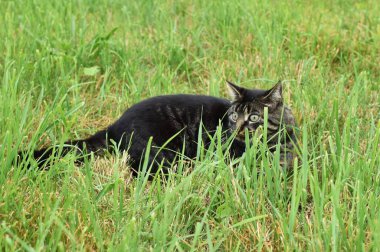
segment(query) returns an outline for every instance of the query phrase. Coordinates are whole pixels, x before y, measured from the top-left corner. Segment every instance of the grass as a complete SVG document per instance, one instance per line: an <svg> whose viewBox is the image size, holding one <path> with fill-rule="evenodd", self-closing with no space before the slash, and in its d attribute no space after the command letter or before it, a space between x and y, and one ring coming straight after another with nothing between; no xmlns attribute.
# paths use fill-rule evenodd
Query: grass
<svg viewBox="0 0 380 252"><path fill-rule="evenodd" d="M380 5L378 1L164 1L81 1L13 0L0 3L0 246L0 250L132 250L177 251L216 250L240 251L251 250L356 250L377 250L380 246L380 100L379 96L380 66ZM132 180L123 155L89 160L81 167L76 167L71 155L59 161L48 171L27 170L12 166L12 161L19 149L31 150L51 143L62 144L66 139L86 137L114 121L125 109L144 98L162 94L187 93L226 96L225 83L226 78L248 87L268 88L279 79L285 80L285 101L292 107L300 127L301 155L291 176L287 176L280 170L276 157L265 156L265 149L257 143L239 160L227 163L223 157L223 146L216 140L213 151L200 153L191 173L186 172L186 161L178 165L184 172L170 175L167 184L157 179L149 183L144 176Z"/></svg>

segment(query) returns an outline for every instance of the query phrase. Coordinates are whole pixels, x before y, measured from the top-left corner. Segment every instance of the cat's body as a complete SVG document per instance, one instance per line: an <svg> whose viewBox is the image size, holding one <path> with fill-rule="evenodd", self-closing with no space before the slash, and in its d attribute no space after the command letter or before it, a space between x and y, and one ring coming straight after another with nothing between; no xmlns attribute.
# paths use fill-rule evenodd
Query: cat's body
<svg viewBox="0 0 380 252"><path fill-rule="evenodd" d="M62 151L62 156L74 149L79 153L85 150L89 152L100 153L116 144L119 151L127 150L130 157L133 170L137 172L143 159L149 139L152 138L149 160L150 165L154 161L151 172L155 173L161 162L167 168L183 150L186 157L192 158L196 156L198 143L200 124L202 128L202 139L206 146L209 141L209 135L214 133L220 124L223 132L230 135L234 129L238 133L231 150L232 155L240 156L244 151L245 145L243 139L243 135L246 129L253 131L263 124L264 112L264 107L268 107L269 114L268 121L268 134L275 136L280 129L280 124L294 126L294 120L290 110L282 104L282 90L280 84L269 90L248 90L229 83L229 88L234 101L209 96L197 95L175 95L159 96L148 99L136 104L128 109L117 121L105 129L86 139L69 141ZM34 157L41 165L54 153L51 148L34 151ZM289 128L290 136L284 140L283 145L292 147L290 142L294 140L294 132ZM272 136L271 140L273 145L278 142Z"/></svg>
<svg viewBox="0 0 380 252"><path fill-rule="evenodd" d="M165 158L167 167L183 149L186 157L193 158L196 156L198 135L201 121L203 130L202 139L205 144L209 141L206 132L213 134L221 120L222 125L226 125L225 119L230 102L227 100L209 96L193 95L171 95L154 97L143 101L133 106L129 109L113 124L107 129L108 137L118 143L121 142L120 149L128 149L128 153L131 158L133 168L137 170L140 162L142 154L146 147L150 137L152 137L151 147L149 158L149 164L153 161L160 162ZM141 127L145 127L143 131ZM163 145L165 147L160 150ZM155 172L154 165L153 172Z"/></svg>

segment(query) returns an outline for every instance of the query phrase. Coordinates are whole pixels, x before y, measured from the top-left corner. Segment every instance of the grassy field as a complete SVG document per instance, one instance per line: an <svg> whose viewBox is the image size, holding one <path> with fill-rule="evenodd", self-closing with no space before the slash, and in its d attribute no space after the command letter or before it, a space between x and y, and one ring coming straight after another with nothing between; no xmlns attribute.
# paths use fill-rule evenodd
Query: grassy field
<svg viewBox="0 0 380 252"><path fill-rule="evenodd" d="M380 19L380 1L232 1L165 1L79 0L75 1L16 0L0 2L0 250L25 250L29 251L54 250L126 250L183 251L310 250L314 251L327 250L378 250L380 246ZM56 162L49 171L26 170L11 164L19 149L30 150L54 143L59 145L69 138L83 138L112 123L127 107L149 96L179 93L205 94L226 97L226 78L247 87L269 88L279 79L284 80L284 98L293 110L300 128L301 154L292 175L288 176L280 169L276 159L266 155L263 147L253 148L239 160L225 161L220 143L216 143L213 151L205 152L195 163L192 173L170 174L168 182L163 183L158 179L148 183L145 176L132 179L123 155L89 159L82 167L75 166L73 154Z"/></svg>

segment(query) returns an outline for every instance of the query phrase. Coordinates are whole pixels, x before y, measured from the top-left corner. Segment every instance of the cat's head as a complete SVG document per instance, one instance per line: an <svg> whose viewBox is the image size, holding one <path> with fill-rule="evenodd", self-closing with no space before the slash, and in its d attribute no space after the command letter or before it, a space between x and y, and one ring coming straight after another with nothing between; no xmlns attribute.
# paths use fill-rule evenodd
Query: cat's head
<svg viewBox="0 0 380 252"><path fill-rule="evenodd" d="M230 82L226 82L231 99L231 105L227 113L229 128L237 132L237 139L243 141L245 136L245 131L253 132L259 128L259 127L264 125L264 108L268 107L268 123L267 125L268 135L274 135L281 129L279 128L285 125L294 125L294 119L291 112L283 103L282 85L280 81L269 90L249 89L244 88Z"/></svg>

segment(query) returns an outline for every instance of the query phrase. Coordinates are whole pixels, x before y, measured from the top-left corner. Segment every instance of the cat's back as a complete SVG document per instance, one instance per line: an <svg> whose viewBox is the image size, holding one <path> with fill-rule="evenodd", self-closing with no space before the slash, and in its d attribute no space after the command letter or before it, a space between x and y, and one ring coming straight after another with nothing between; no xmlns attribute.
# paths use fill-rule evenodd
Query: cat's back
<svg viewBox="0 0 380 252"><path fill-rule="evenodd" d="M184 108L188 107L201 106L227 106L230 104L228 100L212 96L201 95L181 94L177 94L175 95L165 95L152 97L144 100L132 106L130 109L143 109L147 107L156 106L156 107L169 106L173 105L178 107L181 106Z"/></svg>
<svg viewBox="0 0 380 252"><path fill-rule="evenodd" d="M152 97L142 101L138 103L127 109L124 115L126 115L143 112L148 114L153 113L161 114L162 112L169 111L173 110L179 113L189 113L189 114L197 112L209 113L211 112L224 111L228 108L230 104L228 100L211 96L201 95L178 94L176 95L165 95Z"/></svg>
<svg viewBox="0 0 380 252"><path fill-rule="evenodd" d="M129 128L146 127L148 124L150 128L158 127L156 128L165 129L166 125L169 128L177 124L189 125L192 124L197 125L201 119L205 123L216 124L226 113L230 104L228 100L211 96L182 94L178 94L176 95L166 95L149 98L138 103L128 108L115 124L114 126L125 128Z"/></svg>

